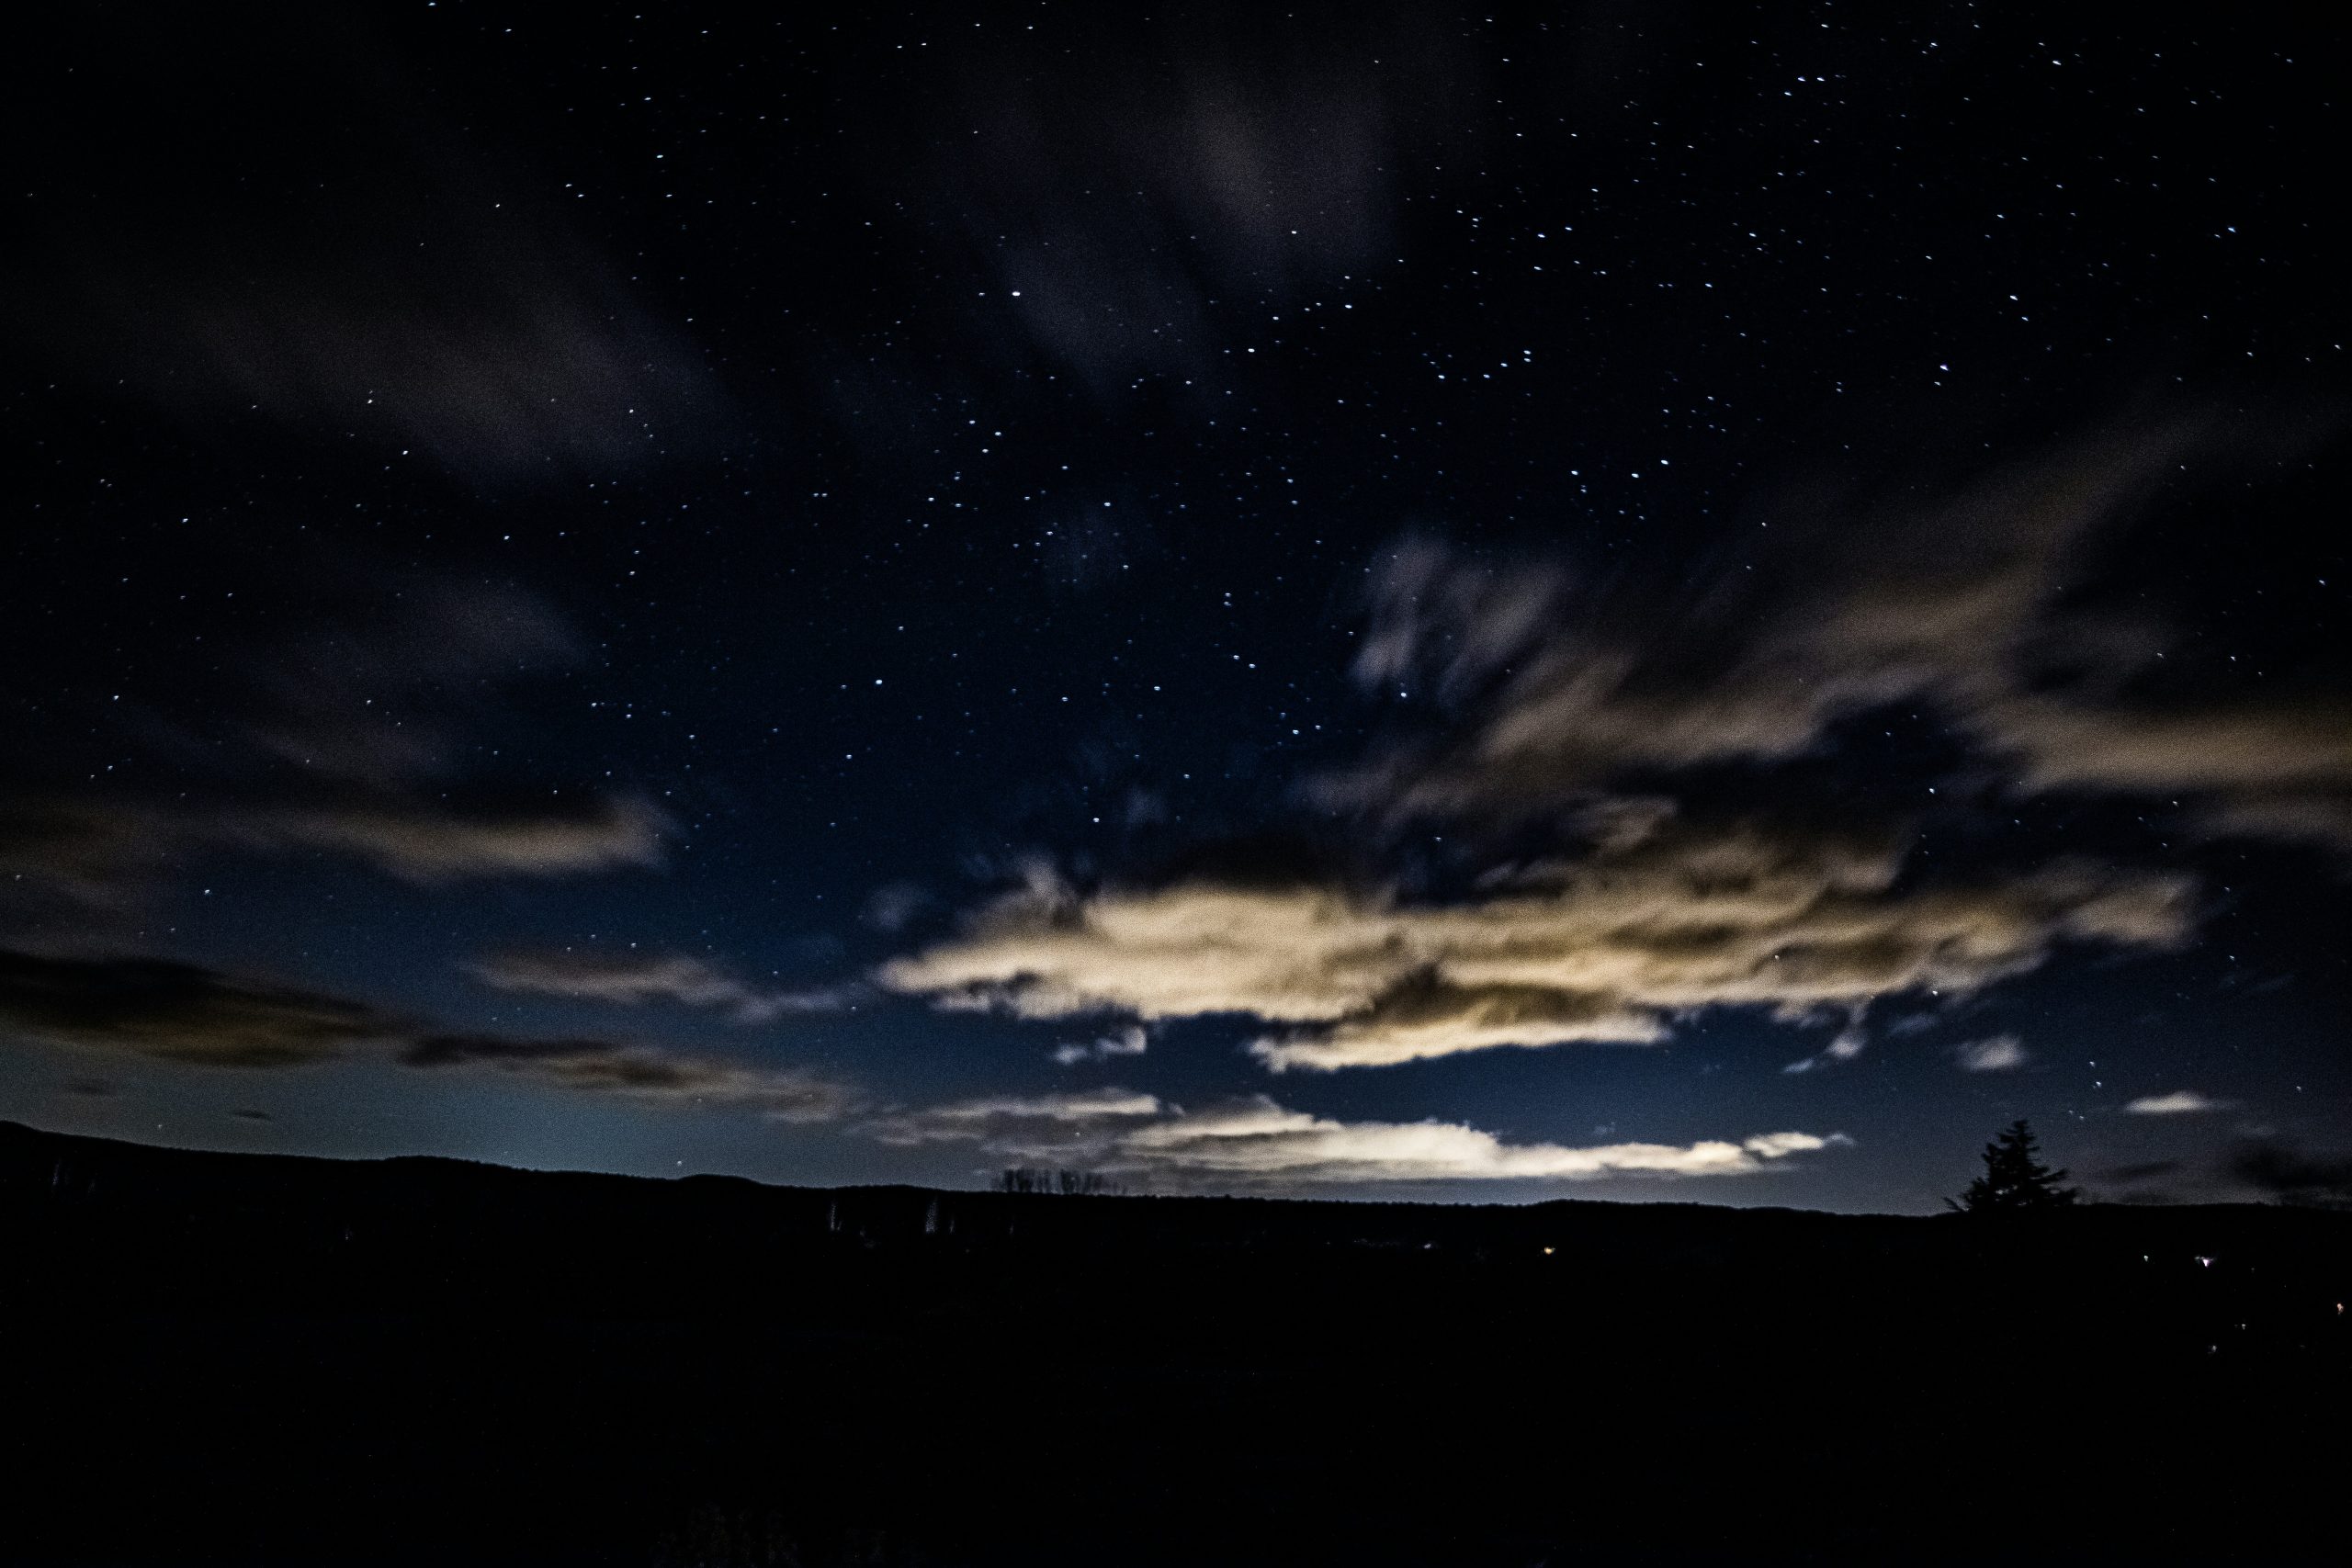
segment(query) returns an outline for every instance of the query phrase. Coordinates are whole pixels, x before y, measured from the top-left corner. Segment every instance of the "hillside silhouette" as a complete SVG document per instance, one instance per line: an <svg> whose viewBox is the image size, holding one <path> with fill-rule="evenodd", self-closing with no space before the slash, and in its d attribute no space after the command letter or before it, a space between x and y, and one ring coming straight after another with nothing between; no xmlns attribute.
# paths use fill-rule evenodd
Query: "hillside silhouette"
<svg viewBox="0 0 2352 1568"><path fill-rule="evenodd" d="M521 1171L435 1158L356 1162L162 1150L0 1125L0 1464L10 1480L0 1559L17 1563L1075 1564L1890 1561L2320 1561L2333 1551L2352 1381L2352 1214L2264 1206L2064 1208L2009 1215L1906 1217L1569 1201L1517 1207L781 1187L706 1176L672 1180Z"/></svg>

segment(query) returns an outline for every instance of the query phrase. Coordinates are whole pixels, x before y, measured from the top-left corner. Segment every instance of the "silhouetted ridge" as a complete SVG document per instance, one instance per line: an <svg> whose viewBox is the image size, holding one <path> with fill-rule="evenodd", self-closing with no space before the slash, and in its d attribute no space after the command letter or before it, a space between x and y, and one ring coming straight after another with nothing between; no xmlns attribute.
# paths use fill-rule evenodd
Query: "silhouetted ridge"
<svg viewBox="0 0 2352 1568"><path fill-rule="evenodd" d="M20 1352L0 1364L12 1563L868 1564L1538 1563L1578 1556L1781 1560L2294 1558L2331 1529L2352 1375L2352 1215L2280 1208L2067 1208L1990 1218L1868 1216L1571 1201L1516 1207L771 1187L724 1176L668 1179L530 1171L434 1157L357 1161L175 1151L0 1126L0 1330ZM2020 1403L2051 1410L2055 1463L1991 1474ZM1820 1489L1836 1485L1838 1529L1824 1529Z"/></svg>

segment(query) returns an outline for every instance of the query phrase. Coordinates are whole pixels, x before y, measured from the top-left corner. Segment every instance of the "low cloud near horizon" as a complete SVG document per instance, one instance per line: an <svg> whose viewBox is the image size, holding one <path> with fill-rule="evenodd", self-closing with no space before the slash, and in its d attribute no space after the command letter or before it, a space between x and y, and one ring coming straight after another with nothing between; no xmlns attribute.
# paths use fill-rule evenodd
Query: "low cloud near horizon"
<svg viewBox="0 0 2352 1568"><path fill-rule="evenodd" d="M552 1089L622 1095L641 1100L748 1108L784 1122L831 1121L852 1113L861 1098L852 1088L812 1067L748 1064L692 1053L592 1038L537 1040L485 1032L438 1030L369 1003L177 961L139 956L59 956L0 949L0 1042L14 1037L73 1050L109 1053L210 1069L280 1070L370 1055L426 1071L484 1066Z"/></svg>
<svg viewBox="0 0 2352 1568"><path fill-rule="evenodd" d="M1289 1110L1262 1094L1192 1112L1134 1090L1104 1089L1081 1094L972 1100L896 1114L864 1129L887 1144L970 1143L1008 1162L1064 1164L1171 1187L1418 1183L1518 1180L1578 1182L1620 1176L1689 1178L1755 1175L1795 1156L1851 1145L1846 1135L1782 1132L1681 1145L1629 1142L1590 1146L1510 1143L1478 1128L1434 1119L1413 1122L1345 1122Z"/></svg>

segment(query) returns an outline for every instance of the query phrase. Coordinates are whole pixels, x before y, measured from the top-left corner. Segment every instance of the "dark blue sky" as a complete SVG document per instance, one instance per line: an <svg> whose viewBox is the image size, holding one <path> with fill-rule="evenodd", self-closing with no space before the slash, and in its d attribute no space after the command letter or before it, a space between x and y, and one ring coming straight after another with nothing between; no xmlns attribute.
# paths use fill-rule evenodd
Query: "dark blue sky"
<svg viewBox="0 0 2352 1568"><path fill-rule="evenodd" d="M860 17L439 4L229 21L154 6L62 21L7 68L19 164L4 320L14 521L0 547L0 1115L170 1144L963 1185L1012 1162L1091 1166L1139 1188L1519 1199L1556 1193L1920 1211L2018 1114L2098 1195L2143 1200L2328 1192L2344 1182L2352 714L2346 694L2344 220L2324 149L2341 141L2342 32L2289 10L2066 23L1974 7L1001 7Z"/></svg>

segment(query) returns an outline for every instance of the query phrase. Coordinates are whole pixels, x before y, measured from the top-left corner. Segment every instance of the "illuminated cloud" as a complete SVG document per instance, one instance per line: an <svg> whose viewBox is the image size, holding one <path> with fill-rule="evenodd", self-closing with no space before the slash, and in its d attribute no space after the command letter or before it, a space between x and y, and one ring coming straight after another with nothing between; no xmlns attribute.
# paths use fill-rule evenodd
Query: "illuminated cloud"
<svg viewBox="0 0 2352 1568"><path fill-rule="evenodd" d="M2173 1115L2208 1112L2230 1109L2233 1102L2211 1097L2195 1090L2181 1090L2165 1094L2142 1097L2129 1101L2124 1108L2127 1112L2141 1115Z"/></svg>
<svg viewBox="0 0 2352 1568"><path fill-rule="evenodd" d="M1250 1051L1276 1072L1295 1067L1327 1070L1353 1066L1380 1066L1504 1046L1540 1046L1572 1043L1645 1043L1664 1039L1668 1029L1656 1016L1633 1010L1613 996L1527 984L1450 985L1429 970L1407 976L1363 1010L1330 1023L1252 1041Z"/></svg>
<svg viewBox="0 0 2352 1568"><path fill-rule="evenodd" d="M2026 1066L2030 1055L2015 1034L2004 1034L1959 1044L1953 1048L1953 1055L1962 1070L1973 1073L2011 1071Z"/></svg>
<svg viewBox="0 0 2352 1568"><path fill-rule="evenodd" d="M1141 1025L1130 1025L1121 1030L1101 1036L1090 1043L1067 1043L1057 1047L1052 1054L1053 1059L1062 1066L1072 1066L1091 1060L1104 1060L1145 1055L1148 1048L1148 1033Z"/></svg>
<svg viewBox="0 0 2352 1568"><path fill-rule="evenodd" d="M630 1007L662 1000L724 1012L732 1021L749 1025L766 1023L782 1017L831 1011L845 1004L838 991L791 992L757 988L706 961L684 954L624 952L518 951L491 954L469 966L474 976L501 990Z"/></svg>
<svg viewBox="0 0 2352 1568"><path fill-rule="evenodd" d="M1792 1018L1918 989L1961 994L2036 966L2062 941L2143 948L2175 943L2186 931L2186 886L2175 878L2125 875L2077 863L1955 886L1905 886L1893 846L1749 826L1702 829L1657 821L1584 860L1533 867L1467 901L1432 907L1328 886L1258 888L1203 884L1080 895L1047 882L986 908L960 937L882 966L880 983L952 1007L990 1007L1037 1019L1112 1010L1148 1021L1225 1013L1250 1015L1279 1027L1251 1047L1270 1067L1332 1067L1394 1063L1510 1044L1661 1040L1678 1013L1713 1006L1758 1006Z"/></svg>
<svg viewBox="0 0 2352 1568"><path fill-rule="evenodd" d="M969 1142L1003 1159L1068 1162L1173 1187L1520 1180L1581 1181L1617 1176L1708 1177L1756 1174L1792 1156L1848 1144L1846 1137L1790 1132L1685 1145L1627 1143L1579 1147L1550 1144L1510 1144L1475 1127L1433 1120L1417 1122L1341 1122L1290 1111L1262 1095L1194 1113L1164 1104L1152 1096L1109 1089L1091 1095L976 1100L937 1107L874 1123L866 1131L888 1143Z"/></svg>
<svg viewBox="0 0 2352 1568"><path fill-rule="evenodd" d="M1579 1147L1548 1144L1509 1144L1482 1130L1453 1122L1345 1122L1285 1110L1268 1098L1258 1097L1224 1110L1174 1117L1137 1129L1118 1140L1105 1168L1194 1179L1303 1183L1427 1182L1509 1179L1580 1181L1623 1175L1686 1178L1753 1175L1789 1156L1849 1142L1841 1136L1788 1133L1760 1134L1738 1141L1704 1141L1685 1145L1631 1143Z"/></svg>

